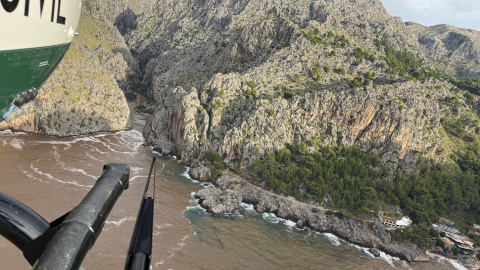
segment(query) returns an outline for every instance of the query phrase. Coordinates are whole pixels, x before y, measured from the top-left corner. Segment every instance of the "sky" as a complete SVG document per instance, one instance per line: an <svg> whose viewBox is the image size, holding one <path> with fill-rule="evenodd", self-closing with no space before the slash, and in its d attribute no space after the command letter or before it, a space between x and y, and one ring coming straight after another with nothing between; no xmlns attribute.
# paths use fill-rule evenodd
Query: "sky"
<svg viewBox="0 0 480 270"><path fill-rule="evenodd" d="M390 15L401 17L404 22L410 21L422 24L422 25L431 26L439 24L449 24L458 27L472 29L480 31L480 0L380 0Z"/></svg>

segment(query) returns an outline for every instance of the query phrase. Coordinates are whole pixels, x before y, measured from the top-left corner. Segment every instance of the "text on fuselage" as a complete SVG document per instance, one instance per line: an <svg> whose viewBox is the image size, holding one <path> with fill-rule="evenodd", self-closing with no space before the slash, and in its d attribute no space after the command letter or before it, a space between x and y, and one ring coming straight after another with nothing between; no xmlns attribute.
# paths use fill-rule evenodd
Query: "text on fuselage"
<svg viewBox="0 0 480 270"><path fill-rule="evenodd" d="M56 22L56 23L65 25L66 19L66 18L60 15L61 4L61 0L56 0L52 0L51 15L51 22ZM21 10L21 7L19 7L20 0L0 0L1 1L1 5L4 10L9 13L12 13L16 11ZM30 12L30 0L25 0L25 3L23 11L24 11L24 16L29 16ZM40 17L42 16L44 8L45 2L45 0L39 0L40 2ZM58 5L55 4L58 1ZM55 13L56 9L57 11L55 15Z"/></svg>

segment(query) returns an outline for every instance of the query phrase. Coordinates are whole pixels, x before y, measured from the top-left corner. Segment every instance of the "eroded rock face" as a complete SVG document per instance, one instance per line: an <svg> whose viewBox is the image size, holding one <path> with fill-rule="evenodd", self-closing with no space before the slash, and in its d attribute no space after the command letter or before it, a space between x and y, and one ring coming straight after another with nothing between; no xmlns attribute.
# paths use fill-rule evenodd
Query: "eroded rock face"
<svg viewBox="0 0 480 270"><path fill-rule="evenodd" d="M435 89L440 82L436 81L412 82L344 90L328 89L311 93L303 93L290 99L278 97L268 98L246 98L237 94L234 89L226 88L226 84L233 84L241 80L228 75L223 77L217 75L213 84L219 88L207 89L203 93L217 93L223 89L222 106L213 108L210 116L201 105L194 91L188 94L170 95L162 100L164 104L157 111L154 118L145 127L146 137L153 143L159 145L164 141L173 143L178 146L178 153L186 164L199 157L201 151L207 147L211 147L218 151L233 165L244 167L259 157L280 149L287 143L307 142L312 148L316 145L359 146L364 149L383 154L384 161L412 163L416 160L411 156L412 151L421 152L433 158L441 141L439 134L441 110L436 100L424 98L427 92L439 99L449 95L448 91ZM170 97L175 97L171 105L165 105ZM155 138L160 132L164 137Z"/></svg>
<svg viewBox="0 0 480 270"><path fill-rule="evenodd" d="M128 90L128 76L134 76L138 69L137 65L119 32L113 25L114 13L123 9L121 5L111 5L101 2L87 2L83 4L82 16L77 30L80 35L75 38L69 50L54 73L42 87L36 99L28 104L28 108L24 114L11 122L0 122L0 130L9 129L58 136L68 136L108 131L115 131L130 128L132 123L130 115L130 110L122 90Z"/></svg>
<svg viewBox="0 0 480 270"><path fill-rule="evenodd" d="M243 169L255 160L282 148L287 144L305 142L311 151L321 145L344 146L358 145L363 149L382 154L383 161L408 169L414 164L418 153L436 160L444 160L448 152L441 150L442 144L440 118L445 115L437 102L454 96L464 105L464 96L447 91L453 87L448 82L431 79L420 81L407 81L391 75L382 67L384 51L378 48L375 40L381 37L398 50L410 50L428 66L436 54L431 54L419 40L417 28L405 24L398 18L389 16L379 1L313 1L307 2L270 0L261 2L245 0L232 1L178 2L163 1L151 6L136 17L137 29L126 32L125 38L145 74L144 81L152 84L152 96L156 103L156 111L144 131L147 142L156 145L169 145L168 150L181 157L184 164L191 164L207 149L212 149L222 154L228 164ZM376 74L375 80L366 80L366 84L350 87L349 82L357 76L365 77L367 72ZM358 60L354 55L358 47L372 54L371 60ZM444 38L431 34L446 42L448 34ZM342 36L349 41L341 45ZM457 52L469 59L473 57ZM396 83L387 83L396 78ZM449 61L461 58L453 57Z"/></svg>
<svg viewBox="0 0 480 270"><path fill-rule="evenodd" d="M194 88L188 94L183 88L178 87L170 93L166 93L158 100L161 104L157 109L153 117L147 121L143 131L145 136L150 139L149 142L162 149L162 154L169 154L179 156L184 164L190 165L193 160L199 157L204 147L202 138L207 138L206 131L207 133L208 117L202 108Z"/></svg>
<svg viewBox="0 0 480 270"><path fill-rule="evenodd" d="M211 170L208 168L200 164L196 163L194 165L193 163L189 170L189 176L193 179L194 179L205 182L211 180Z"/></svg>
<svg viewBox="0 0 480 270"><path fill-rule="evenodd" d="M223 190L219 188L215 187L207 187L196 193L195 197L199 199L199 203L209 211L215 214L231 213L239 207L242 201L242 197L239 191L235 190Z"/></svg>
<svg viewBox="0 0 480 270"><path fill-rule="evenodd" d="M1 123L0 127L62 136L122 129L129 126L128 110L120 91L130 91L129 78L143 78L144 85L151 85L149 96L157 109L143 131L149 143L159 146L166 153L178 155L184 164L192 164L207 148L221 152L229 163L243 168L258 158L277 150L286 144L311 141L313 145L359 146L383 154L386 161L413 163L412 152L420 152L439 160L444 156L435 154L441 142L438 136L439 109L435 102L450 95L446 89L453 87L445 82L431 81L417 83L405 81L390 85L385 83L393 78L382 67L384 52L378 49L375 40L380 37L399 50L409 49L419 58L438 60L438 55L447 54L446 63L467 62L474 67L478 66L478 32L445 26L426 28L419 25L403 24L400 18L389 16L379 0L337 1L294 1L272 0L258 2L250 0L193 2L189 1L152 1L137 0L126 2L86 2L78 36L59 68L45 86L27 114L11 124ZM364 77L366 72L376 72L376 78L363 86L350 88L347 83L356 76ZM359 61L354 55L357 47L373 55L372 59ZM309 31L321 38L321 42L308 36ZM286 91L292 94L292 99L281 98ZM438 85L442 87L441 91L431 88ZM432 100L426 98L427 93L433 96ZM342 45L342 37L349 41ZM342 69L347 72L334 72Z"/></svg>

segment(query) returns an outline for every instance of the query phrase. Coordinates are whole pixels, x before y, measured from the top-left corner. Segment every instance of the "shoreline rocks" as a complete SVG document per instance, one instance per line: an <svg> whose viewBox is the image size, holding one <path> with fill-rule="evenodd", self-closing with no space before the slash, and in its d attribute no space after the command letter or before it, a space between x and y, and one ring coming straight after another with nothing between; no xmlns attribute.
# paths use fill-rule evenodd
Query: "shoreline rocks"
<svg viewBox="0 0 480 270"><path fill-rule="evenodd" d="M210 212L215 214L219 214L231 212L238 208L242 202L245 203L253 204L256 211L263 212L273 213L279 217L296 222L298 227L302 227L306 226L315 231L323 233L331 233L351 243L371 249L374 256L382 251L390 255L398 257L408 262L413 262L416 258L424 255L424 252L417 246L394 242L390 235L380 222L376 220L369 222L354 218L345 217L341 218L327 216L327 209L310 205L266 191L247 182L236 176L224 174L214 182L217 187L206 187L195 194L195 198L200 199L199 203Z"/></svg>

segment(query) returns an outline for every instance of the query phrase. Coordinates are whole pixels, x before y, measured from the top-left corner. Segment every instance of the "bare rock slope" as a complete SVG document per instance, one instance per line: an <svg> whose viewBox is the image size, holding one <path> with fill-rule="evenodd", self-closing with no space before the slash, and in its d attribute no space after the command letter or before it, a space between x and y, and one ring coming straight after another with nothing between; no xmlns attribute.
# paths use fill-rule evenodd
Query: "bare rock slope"
<svg viewBox="0 0 480 270"><path fill-rule="evenodd" d="M119 32L108 19L106 7L99 8L96 2L84 2L81 20L78 28L79 36L75 38L70 48L57 69L42 87L37 98L26 106L26 113L9 123L0 121L0 129L11 129L57 136L68 136L98 132L122 130L131 127L130 110L122 89L128 90L128 76L134 74L137 68L136 61L131 55Z"/></svg>
<svg viewBox="0 0 480 270"><path fill-rule="evenodd" d="M435 55L423 41L429 32L420 34L418 28L405 24L397 17L390 17L378 0L294 1L269 0L265 1L238 0L234 1L163 1L152 4L140 12L128 11L126 23L117 26L124 29L124 36L144 75L144 84L149 86L155 112L144 128L144 133L149 143L156 145L166 153L180 156L185 164L191 164L207 149L212 149L222 154L230 165L243 168L255 160L283 147L287 143L305 142L312 149L320 145L349 146L355 144L367 150L382 154L384 161L411 166L419 154L438 160L444 160L453 150L446 146L440 121L441 117L458 117L465 113L476 119L475 113L471 114L469 106L460 92L451 92L455 87L447 82L434 79L411 81L389 72L385 52L378 42L383 39L397 51L410 51L428 67L436 67ZM468 59L476 69L475 55L459 49L445 63L452 63ZM453 116L443 103L454 98L462 105L461 112ZM433 27L430 35L443 40ZM358 77L362 83L351 84Z"/></svg>

